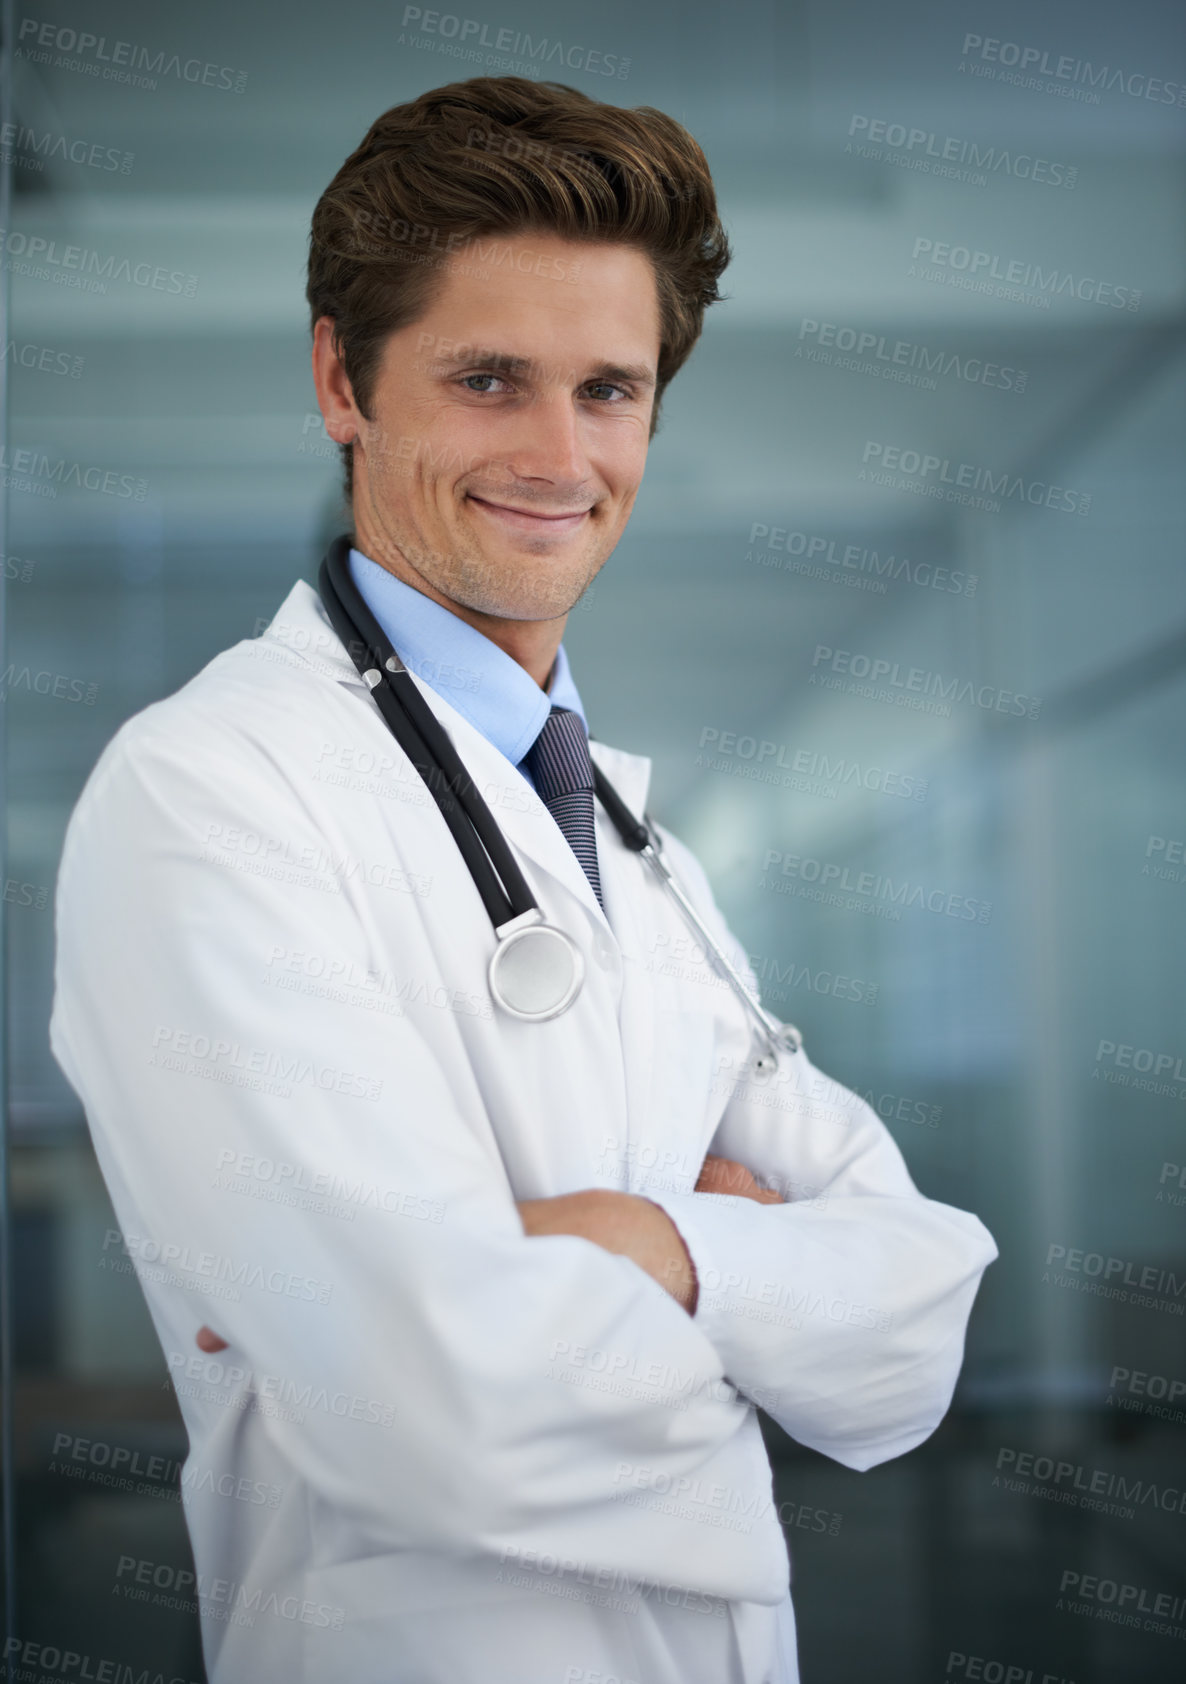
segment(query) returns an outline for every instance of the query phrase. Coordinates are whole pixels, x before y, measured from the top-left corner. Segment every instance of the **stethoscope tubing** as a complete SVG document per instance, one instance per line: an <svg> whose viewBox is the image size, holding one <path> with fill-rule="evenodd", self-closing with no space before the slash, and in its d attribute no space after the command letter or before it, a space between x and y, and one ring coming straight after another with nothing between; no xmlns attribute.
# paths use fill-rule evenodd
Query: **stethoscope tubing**
<svg viewBox="0 0 1186 1684"><path fill-rule="evenodd" d="M656 829L645 812L641 821L634 818L599 767L593 766L596 793L612 819L625 845L642 857L680 908L686 919L700 936L719 971L752 1014L775 1048L785 1045L797 1052L802 1040L792 1026L782 1024L763 1008L722 949L666 862Z"/></svg>
<svg viewBox="0 0 1186 1684"><path fill-rule="evenodd" d="M344 566L350 540L338 540L321 566L321 596L339 638L345 643L387 723L436 801L472 875L495 930L536 907L535 899L499 827L448 737L421 696L410 674L391 648Z"/></svg>
<svg viewBox="0 0 1186 1684"><path fill-rule="evenodd" d="M348 566L351 537L335 539L322 563L319 576L320 595L335 631L351 656L387 724L433 796L458 847L500 941L508 928L543 916L501 830L442 726L433 714L351 578ZM701 938L714 964L762 1030L773 1053L799 1050L803 1040L795 1026L781 1023L766 1011L733 965L666 863L657 830L647 815L635 819L600 767L593 763L594 790L626 846L643 858Z"/></svg>

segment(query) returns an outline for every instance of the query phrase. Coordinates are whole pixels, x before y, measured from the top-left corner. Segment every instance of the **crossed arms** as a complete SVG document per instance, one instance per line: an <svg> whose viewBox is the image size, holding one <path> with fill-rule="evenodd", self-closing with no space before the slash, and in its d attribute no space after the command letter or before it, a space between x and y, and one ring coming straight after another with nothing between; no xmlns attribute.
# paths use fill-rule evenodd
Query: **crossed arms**
<svg viewBox="0 0 1186 1684"><path fill-rule="evenodd" d="M664 1288L691 1315L695 1311L699 1289L689 1254L675 1223L661 1207L644 1197L604 1189L590 1189L571 1194L516 1202L527 1237L565 1234L588 1239L610 1253L628 1256ZM745 1197L764 1204L784 1202L779 1194L760 1188L748 1170L736 1161L708 1154L694 1190ZM195 1337L199 1348L211 1354L226 1348L228 1343L205 1324Z"/></svg>
<svg viewBox="0 0 1186 1684"><path fill-rule="evenodd" d="M335 1375L345 1394L390 1403L399 1433L313 1410L302 1422L271 1412L249 1429L311 1489L353 1514L377 1546L471 1548L474 1538L549 1541L630 1570L697 1575L719 1595L780 1594L766 1533L688 1533L657 1510L622 1509L614 1476L623 1464L678 1478L701 1467L740 1490L762 1474L745 1401L759 1402L794 1438L854 1467L867 1467L920 1443L945 1411L960 1364L964 1321L993 1244L975 1219L919 1195L880 1119L857 1097L831 1083L800 1053L765 1090L738 1076L691 1193L641 1183L645 1196L589 1187L557 1197L514 1201L478 1083L457 1051L458 1029L447 1013L381 1015L342 1001L258 983L269 952L296 950L339 957L362 976L375 961L374 933L346 895L296 893L283 876L209 867L202 846L212 827L250 825L269 769L219 716L194 720L186 697L152 710L117 738L73 820L59 878L59 984L53 1049L84 1101L130 1256L157 1242L178 1262L145 1278L170 1366L187 1361L199 1322L203 1349L228 1341L257 1375L299 1390ZM221 1162L296 1164L312 1186L323 1170L398 1201L359 1207L356 1220L311 1222L299 1198L249 1206L215 1175ZM285 1058L338 1040L351 1051L344 1098L319 1079L284 1090L250 1074L259 1053ZM273 828L296 858L325 846L316 804L288 800L279 785ZM557 1348L598 1350L641 1381L599 1390L555 1369ZM599 1090L588 1080L574 1097L577 1139L596 1139ZM408 971L432 963L425 933L413 920L404 935ZM194 1315L195 1292L241 1277L245 1285ZM449 1220L420 1220L398 1197L428 1193ZM677 1413L654 1397L650 1372L678 1379ZM279 1257L305 1271L280 1295L268 1266ZM350 1091L351 1072L365 1072L381 1105ZM194 1043L224 1051L225 1071L194 1053ZM594 1060L573 1043L580 1071L595 1075ZM211 1443L221 1418L198 1421Z"/></svg>

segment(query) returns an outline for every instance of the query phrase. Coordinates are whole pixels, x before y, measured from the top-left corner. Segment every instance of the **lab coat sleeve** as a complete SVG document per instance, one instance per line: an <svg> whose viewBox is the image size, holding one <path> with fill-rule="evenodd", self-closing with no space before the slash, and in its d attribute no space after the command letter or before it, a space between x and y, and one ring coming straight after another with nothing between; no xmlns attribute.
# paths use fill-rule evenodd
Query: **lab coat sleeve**
<svg viewBox="0 0 1186 1684"><path fill-rule="evenodd" d="M865 1469L914 1448L932 1432L947 1412L962 1363L966 1325L982 1273L998 1253L991 1236L975 1216L921 1195L884 1123L860 1097L817 1071L803 1051L781 1055L777 1075L763 1081L741 1068L708 1150L744 1164L761 1184L781 1193L787 1203L764 1206L746 1198L696 1193L649 1193L678 1226L700 1280L695 1320L716 1346L729 1378L794 1438L852 1468ZM665 843L702 913L742 973L758 988L744 951L723 922L702 869L687 849L669 835Z"/></svg>
<svg viewBox="0 0 1186 1684"><path fill-rule="evenodd" d="M352 1520L372 1546L493 1551L525 1540L577 1561L672 1583L704 1577L719 1594L780 1595L786 1568L728 1534L700 1540L693 1570L679 1521L623 1504L622 1465L679 1479L734 1443L751 1410L727 1383L712 1338L634 1263L577 1237L526 1238L454 1015L442 1010L431 1048L408 1016L368 1010L334 983L371 975L383 945L349 871L325 885L326 855L349 858L349 839L332 834L260 744L221 719L181 734L152 708L121 731L99 764L71 823L60 872L53 1050L83 1100L123 1231L122 1245L137 1263L162 1341L189 1352L204 1321L231 1344L226 1361L346 1404L264 1412L267 1430L308 1491ZM563 1348L607 1352L635 1384L576 1385L555 1352ZM302 955L292 989L275 955ZM344 1215L331 1207L338 1187L357 1189ZM662 1376L690 1381L674 1406Z"/></svg>

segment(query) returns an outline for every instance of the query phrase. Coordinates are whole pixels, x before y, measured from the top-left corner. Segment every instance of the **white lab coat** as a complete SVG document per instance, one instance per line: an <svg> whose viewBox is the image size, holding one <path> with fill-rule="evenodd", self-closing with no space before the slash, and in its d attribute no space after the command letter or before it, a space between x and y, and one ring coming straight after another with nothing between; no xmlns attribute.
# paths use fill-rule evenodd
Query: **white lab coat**
<svg viewBox="0 0 1186 1684"><path fill-rule="evenodd" d="M560 1018L530 1026L492 1010L485 979L493 932L461 857L308 586L297 584L265 636L225 651L179 692L128 721L102 756L71 820L60 875L53 1050L83 1102L120 1226L97 1263L133 1257L178 1391L191 1445L183 1481L211 1684L793 1684L797 1677L786 1549L753 1399L799 1441L860 1470L909 1450L930 1435L951 1401L974 1291L996 1248L977 1218L920 1196L883 1124L863 1102L790 1054L772 1083L746 1076L750 1024L659 886L597 808L604 916L570 847L523 777L442 696L418 681L515 848L545 914L572 934L588 961L582 994ZM692 1318L636 1264L577 1237L526 1238L513 1202L598 1186L648 1194L671 1212L700 1271L700 1305ZM738 1159L792 1199L773 1207L691 1191L707 1150ZM595 742L593 754L632 810L644 807L650 762ZM744 963L691 853L667 836L669 855L706 919ZM230 1343L214 1360L194 1346L203 1321Z"/></svg>

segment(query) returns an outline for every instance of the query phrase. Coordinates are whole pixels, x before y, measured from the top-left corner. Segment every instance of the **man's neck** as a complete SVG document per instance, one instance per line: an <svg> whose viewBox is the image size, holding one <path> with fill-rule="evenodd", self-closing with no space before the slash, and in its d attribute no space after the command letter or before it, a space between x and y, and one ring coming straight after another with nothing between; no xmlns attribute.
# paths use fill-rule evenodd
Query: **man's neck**
<svg viewBox="0 0 1186 1684"><path fill-rule="evenodd" d="M448 610L481 633L518 663L546 693L549 689L568 614L555 619L532 621L518 621L485 613L450 599L416 571L401 554L366 541L360 534L354 541L359 550L398 579Z"/></svg>

